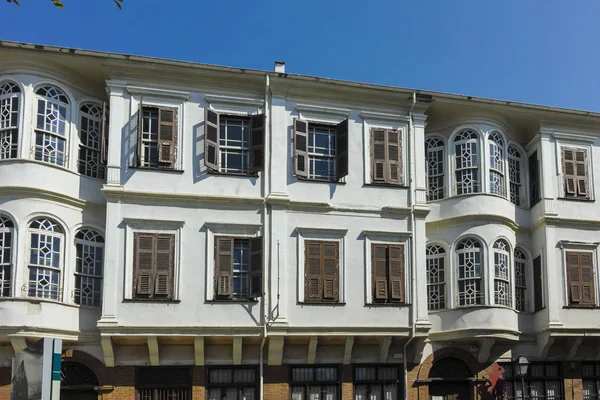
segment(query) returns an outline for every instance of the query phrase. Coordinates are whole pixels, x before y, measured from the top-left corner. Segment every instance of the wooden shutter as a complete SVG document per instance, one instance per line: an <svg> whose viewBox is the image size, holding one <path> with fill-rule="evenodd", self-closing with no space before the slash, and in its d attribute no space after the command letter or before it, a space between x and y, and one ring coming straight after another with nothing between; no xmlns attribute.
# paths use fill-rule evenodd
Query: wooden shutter
<svg viewBox="0 0 600 400"><path fill-rule="evenodd" d="M595 305L595 297L594 274L593 268L592 253L584 252L579 255L580 266L581 276L580 274L581 288L581 304L591 306Z"/></svg>
<svg viewBox="0 0 600 400"><path fill-rule="evenodd" d="M175 164L176 154L177 130L177 118L178 110L174 108L159 107L158 110L158 153L159 163L169 167L170 168L174 168Z"/></svg>
<svg viewBox="0 0 600 400"><path fill-rule="evenodd" d="M405 301L405 286L404 281L405 274L404 245L391 245L389 248L389 269L390 295L391 299L403 302Z"/></svg>
<svg viewBox="0 0 600 400"><path fill-rule="evenodd" d="M219 151L220 128L220 117L219 113L206 107L205 110L205 138L204 136L205 149L204 158L206 167L210 169L218 171L219 167L219 157L220 149Z"/></svg>
<svg viewBox="0 0 600 400"><path fill-rule="evenodd" d="M348 175L348 154L349 126L349 122L347 118L336 126L336 177L338 181L342 178Z"/></svg>
<svg viewBox="0 0 600 400"><path fill-rule="evenodd" d="M154 254L153 254L155 234L134 233L134 274L135 278L134 283L134 297L148 297L152 295L153 287Z"/></svg>
<svg viewBox="0 0 600 400"><path fill-rule="evenodd" d="M322 282L322 266L321 247L321 243L316 241L305 241L305 301L318 301L322 300L322 291L323 287Z"/></svg>
<svg viewBox="0 0 600 400"><path fill-rule="evenodd" d="M339 269L338 242L323 242L321 245L323 279L323 299L331 301L339 301Z"/></svg>
<svg viewBox="0 0 600 400"><path fill-rule="evenodd" d="M398 131L389 130L386 131L387 151L387 183L401 185L402 170L401 159L401 137L402 131L398 130Z"/></svg>
<svg viewBox="0 0 600 400"><path fill-rule="evenodd" d="M101 163L106 164L107 162L108 143L109 115L109 108L106 102L103 102L102 126L101 137L101 144L100 142L101 150Z"/></svg>
<svg viewBox="0 0 600 400"><path fill-rule="evenodd" d="M385 182L387 174L386 167L386 134L385 130L379 129L371 129L371 144L372 176L372 182Z"/></svg>
<svg viewBox="0 0 600 400"><path fill-rule="evenodd" d="M250 145L251 149L250 156L250 169L253 174L264 169L264 147L266 118L264 113L257 115L250 116Z"/></svg>
<svg viewBox="0 0 600 400"><path fill-rule="evenodd" d="M529 158L528 162L529 166L530 195L531 196L530 203L530 207L531 207L540 200L539 175L539 164L537 158L537 151L535 151Z"/></svg>
<svg viewBox="0 0 600 400"><path fill-rule="evenodd" d="M215 261L216 265L215 272L215 292L218 297L226 297L231 298L233 295L233 253L234 239L230 237L216 237Z"/></svg>
<svg viewBox="0 0 600 400"><path fill-rule="evenodd" d="M372 244L371 249L372 287L374 299L377 300L384 301L388 299L388 270L387 249L387 245Z"/></svg>
<svg viewBox="0 0 600 400"><path fill-rule="evenodd" d="M143 103L143 99L140 100L138 111L138 117L137 140L137 147L136 160L136 164L139 168L141 166L141 162L143 149L142 142L143 120L143 109L144 111Z"/></svg>
<svg viewBox="0 0 600 400"><path fill-rule="evenodd" d="M538 256L533 259L533 269L534 297L534 301L535 311L539 311L543 308L542 275L542 269L541 256Z"/></svg>
<svg viewBox="0 0 600 400"><path fill-rule="evenodd" d="M162 297L173 298L174 267L174 247L175 239L174 235L170 234L164 235L157 235L156 237L155 260L156 258L155 266L154 293L155 297Z"/></svg>
<svg viewBox="0 0 600 400"><path fill-rule="evenodd" d="M579 253L571 252L567 252L566 255L567 280L569 288L569 299L571 304L577 304L581 303L581 281L580 277L581 273L580 266Z"/></svg>
<svg viewBox="0 0 600 400"><path fill-rule="evenodd" d="M562 147L562 159L563 175L565 190L565 196L576 196L576 184L575 161L575 153L573 149Z"/></svg>
<svg viewBox="0 0 600 400"><path fill-rule="evenodd" d="M262 296L262 280L263 258L263 237L256 237L251 239L250 240L250 273L249 271L250 279L250 288L249 292L251 297L258 297Z"/></svg>
<svg viewBox="0 0 600 400"><path fill-rule="evenodd" d="M582 198L589 199L588 181L589 182L588 176L587 149L575 149L575 164L576 182L576 186L577 196Z"/></svg>
<svg viewBox="0 0 600 400"><path fill-rule="evenodd" d="M308 145L308 122L306 121L295 118L294 121L294 172L296 176L301 177L308 178L309 174Z"/></svg>

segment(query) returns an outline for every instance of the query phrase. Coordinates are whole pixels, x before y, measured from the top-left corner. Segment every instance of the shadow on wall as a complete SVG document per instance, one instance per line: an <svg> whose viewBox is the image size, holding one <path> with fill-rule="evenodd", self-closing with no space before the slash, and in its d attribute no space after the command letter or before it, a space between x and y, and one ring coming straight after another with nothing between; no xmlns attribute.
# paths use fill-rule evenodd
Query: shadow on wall
<svg viewBox="0 0 600 400"><path fill-rule="evenodd" d="M135 171L129 167L136 165L137 161L138 126L139 116L139 109L122 128L122 137L124 138L121 150L121 185L126 184Z"/></svg>
<svg viewBox="0 0 600 400"><path fill-rule="evenodd" d="M193 133L192 159L193 169L193 183L200 182L208 177L207 169L204 165L204 134L205 130L204 127L205 123L201 121L201 123L194 125L192 129Z"/></svg>

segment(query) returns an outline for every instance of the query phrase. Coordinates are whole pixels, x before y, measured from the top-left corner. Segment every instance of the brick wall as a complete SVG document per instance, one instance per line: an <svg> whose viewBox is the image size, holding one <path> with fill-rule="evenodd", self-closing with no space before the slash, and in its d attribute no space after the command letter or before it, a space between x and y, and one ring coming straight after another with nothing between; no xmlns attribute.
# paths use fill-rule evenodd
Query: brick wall
<svg viewBox="0 0 600 400"><path fill-rule="evenodd" d="M275 400L289 400L289 382L290 375L289 367L285 365L281 366L264 366L263 375L264 373L264 384L263 388L264 392L264 399Z"/></svg>

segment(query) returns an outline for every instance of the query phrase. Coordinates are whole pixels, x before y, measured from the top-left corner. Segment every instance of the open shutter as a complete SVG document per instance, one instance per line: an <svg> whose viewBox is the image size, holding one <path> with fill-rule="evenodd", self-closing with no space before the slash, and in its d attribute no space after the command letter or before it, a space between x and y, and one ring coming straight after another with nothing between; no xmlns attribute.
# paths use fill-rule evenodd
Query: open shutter
<svg viewBox="0 0 600 400"><path fill-rule="evenodd" d="M250 144L251 148L250 157L250 169L253 174L264 169L264 151L265 129L265 123L266 119L265 114L260 114L250 116Z"/></svg>
<svg viewBox="0 0 600 400"><path fill-rule="evenodd" d="M311 241L305 241L305 301L318 301L322 299L322 269L321 246L321 242Z"/></svg>
<svg viewBox="0 0 600 400"><path fill-rule="evenodd" d="M156 266L154 288L154 296L172 298L173 294L174 266L174 235L170 234L171 235L158 235L156 239Z"/></svg>
<svg viewBox="0 0 600 400"><path fill-rule="evenodd" d="M385 130L379 129L371 129L371 140L372 178L373 182L386 182L386 177L386 134Z"/></svg>
<svg viewBox="0 0 600 400"><path fill-rule="evenodd" d="M306 120L294 119L294 172L296 176L301 177L308 178L309 174L308 155L308 124Z"/></svg>
<svg viewBox="0 0 600 400"><path fill-rule="evenodd" d="M219 156L220 120L219 113L206 107L205 110L205 138L204 136L205 149L204 158L206 167L217 171L219 168Z"/></svg>
<svg viewBox="0 0 600 400"><path fill-rule="evenodd" d="M589 192L588 185L589 179L588 175L587 152L585 149L575 149L575 160L576 184L577 196L584 198L589 198Z"/></svg>
<svg viewBox="0 0 600 400"><path fill-rule="evenodd" d="M579 253L571 252L567 252L566 255L567 273L567 277L569 289L569 295L570 303L577 305L581 303L581 286L580 271L581 273L580 264Z"/></svg>
<svg viewBox="0 0 600 400"><path fill-rule="evenodd" d="M137 139L137 147L136 160L136 164L139 168L141 165L142 154L143 150L142 143L143 119L144 121L143 114L143 99L140 99L138 111L138 116Z"/></svg>
<svg viewBox="0 0 600 400"><path fill-rule="evenodd" d="M543 308L543 301L542 294L543 296L542 287L542 274L541 267L542 269L541 260L541 256L538 256L533 259L533 268L534 302L534 310L538 311Z"/></svg>
<svg viewBox="0 0 600 400"><path fill-rule="evenodd" d="M594 275L593 268L592 253L580 253L579 258L580 262L581 278L581 304L583 304L591 306L595 305L595 298Z"/></svg>
<svg viewBox="0 0 600 400"><path fill-rule="evenodd" d="M158 109L159 119L158 150L159 163L174 169L175 164L176 152L177 130L177 108L168 108L162 107Z"/></svg>
<svg viewBox="0 0 600 400"><path fill-rule="evenodd" d="M391 299L404 303L405 299L405 274L404 245L394 245L389 247L389 275Z"/></svg>
<svg viewBox="0 0 600 400"><path fill-rule="evenodd" d="M109 114L109 108L106 102L103 102L102 126L101 137L101 144L100 142L101 150L101 163L106 165L107 161L108 144Z"/></svg>
<svg viewBox="0 0 600 400"><path fill-rule="evenodd" d="M233 295L233 251L234 239L230 237L216 237L216 249L215 253L216 259L215 285L216 289L215 291L218 297L226 297L231 298Z"/></svg>
<svg viewBox="0 0 600 400"><path fill-rule="evenodd" d="M324 242L322 245L322 249L323 287L323 298L332 301L339 301L339 272L338 242Z"/></svg>
<svg viewBox="0 0 600 400"><path fill-rule="evenodd" d="M153 284L154 254L153 254L155 234L134 233L134 273L135 278L134 285L134 296L147 297L152 294Z"/></svg>
<svg viewBox="0 0 600 400"><path fill-rule="evenodd" d="M262 296L262 280L263 258L263 237L255 237L250 240L250 288L249 292L251 297L258 297Z"/></svg>
<svg viewBox="0 0 600 400"><path fill-rule="evenodd" d="M575 157L573 149L562 147L563 176L565 188L565 196L576 196L576 187L575 164Z"/></svg>
<svg viewBox="0 0 600 400"><path fill-rule="evenodd" d="M371 248L372 280L372 287L374 299L377 300L384 301L388 299L388 272L387 249L387 245L372 244Z"/></svg>
<svg viewBox="0 0 600 400"><path fill-rule="evenodd" d="M396 131L388 130L387 135L387 183L401 185L401 176L402 172L401 163L401 130Z"/></svg>
<svg viewBox="0 0 600 400"><path fill-rule="evenodd" d="M338 181L342 178L348 175L348 136L349 124L348 119L346 119L339 123L336 128L336 177Z"/></svg>

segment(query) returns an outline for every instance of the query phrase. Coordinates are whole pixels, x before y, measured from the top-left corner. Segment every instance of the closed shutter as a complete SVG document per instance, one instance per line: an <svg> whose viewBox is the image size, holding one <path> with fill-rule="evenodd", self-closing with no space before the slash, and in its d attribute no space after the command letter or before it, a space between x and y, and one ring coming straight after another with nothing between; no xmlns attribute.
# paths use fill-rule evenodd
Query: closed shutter
<svg viewBox="0 0 600 400"><path fill-rule="evenodd" d="M371 249L372 277L372 287L375 300L380 300L384 301L388 299L388 269L387 250L387 246L385 245L372 244Z"/></svg>
<svg viewBox="0 0 600 400"><path fill-rule="evenodd" d="M588 174L587 151L584 149L576 149L575 152L575 161L576 183L577 196L582 198L589 199L589 191L588 186L589 178Z"/></svg>
<svg viewBox="0 0 600 400"><path fill-rule="evenodd" d="M576 196L576 189L575 162L574 149L566 148L562 147L563 176L565 188L565 196Z"/></svg>
<svg viewBox="0 0 600 400"><path fill-rule="evenodd" d="M542 277L542 269L541 256L538 256L533 259L533 267L534 299L534 303L535 311L539 311L543 308L543 304Z"/></svg>
<svg viewBox="0 0 600 400"><path fill-rule="evenodd" d="M138 111L138 116L137 139L137 147L136 160L136 164L139 168L141 166L142 152L143 152L142 139L143 124L144 118L143 114L144 110L143 103L143 99L140 100Z"/></svg>
<svg viewBox="0 0 600 400"><path fill-rule="evenodd" d="M262 280L263 258L263 237L258 237L250 239L250 290L249 292L251 297L258 297L262 296Z"/></svg>
<svg viewBox="0 0 600 400"><path fill-rule="evenodd" d="M216 263L215 282L215 291L218 297L226 297L231 298L233 295L233 251L234 239L230 237L217 237L216 240L215 259Z"/></svg>
<svg viewBox="0 0 600 400"><path fill-rule="evenodd" d="M220 120L219 113L206 107L205 110L205 135L204 139L205 147L204 158L206 167L213 170L218 171L219 167L219 156Z"/></svg>
<svg viewBox="0 0 600 400"><path fill-rule="evenodd" d="M581 304L591 306L595 305L595 297L594 274L593 268L592 253L580 253L579 257L581 274Z"/></svg>
<svg viewBox="0 0 600 400"><path fill-rule="evenodd" d="M308 124L306 120L294 119L294 172L296 176L301 177L308 178L309 174L308 155Z"/></svg>
<svg viewBox="0 0 600 400"><path fill-rule="evenodd" d="M349 123L348 119L346 119L338 124L336 128L336 177L338 181L342 178L348 175L348 157Z"/></svg>
<svg viewBox="0 0 600 400"><path fill-rule="evenodd" d="M385 130L377 129L372 129L371 134L371 148L372 170L372 180L375 182L385 182L387 174L386 167L386 135Z"/></svg>
<svg viewBox="0 0 600 400"><path fill-rule="evenodd" d="M571 304L577 305L581 303L581 275L579 254L572 252L567 252L566 255L567 278L569 289L569 299Z"/></svg>
<svg viewBox="0 0 600 400"><path fill-rule="evenodd" d="M339 297L338 250L338 242L323 242L321 250L322 254L323 285L323 299L334 301L338 301Z"/></svg>
<svg viewBox="0 0 600 400"><path fill-rule="evenodd" d="M109 108L106 102L103 102L102 128L101 137L101 162L105 165L107 162L108 143L109 125Z"/></svg>
<svg viewBox="0 0 600 400"><path fill-rule="evenodd" d="M177 130L177 109L161 107L158 110L159 119L158 124L158 151L159 163L174 169L175 164L176 152Z"/></svg>
<svg viewBox="0 0 600 400"><path fill-rule="evenodd" d="M320 242L312 241L305 241L305 301L318 301L322 299L322 291L323 287L322 282L322 269L321 246Z"/></svg>
<svg viewBox="0 0 600 400"><path fill-rule="evenodd" d="M389 247L389 278L391 299L404 303L405 299L405 286L404 281L405 274L404 245L393 245Z"/></svg>
<svg viewBox="0 0 600 400"><path fill-rule="evenodd" d="M149 297L153 291L153 279L154 261L153 252L155 235L151 234L138 233L134 233L134 274L135 278L134 285L134 296Z"/></svg>
<svg viewBox="0 0 600 400"><path fill-rule="evenodd" d="M266 119L265 114L261 114L257 115L250 116L250 145L251 149L250 158L251 173L254 174L264 169L264 151L265 129L265 123Z"/></svg>
<svg viewBox="0 0 600 400"><path fill-rule="evenodd" d="M402 171L401 162L401 131L397 131L387 130L387 136L387 183L399 185L401 182Z"/></svg>
<svg viewBox="0 0 600 400"><path fill-rule="evenodd" d="M156 261L154 292L155 297L162 297L173 298L174 266L174 235L157 235L156 240L156 244L155 255Z"/></svg>

